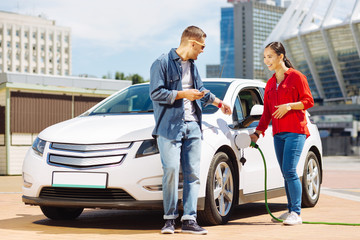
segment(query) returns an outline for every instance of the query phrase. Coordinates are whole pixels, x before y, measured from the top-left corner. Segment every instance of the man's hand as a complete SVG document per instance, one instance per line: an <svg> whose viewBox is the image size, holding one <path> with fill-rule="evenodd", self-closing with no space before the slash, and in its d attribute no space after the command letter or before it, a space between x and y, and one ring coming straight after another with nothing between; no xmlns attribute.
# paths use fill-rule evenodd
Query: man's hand
<svg viewBox="0 0 360 240"><path fill-rule="evenodd" d="M176 99L176 100L179 99L185 98L191 101L197 100L198 99L202 99L200 98L204 97L205 93L201 92L196 89L188 89L190 90L178 91L178 93Z"/></svg>
<svg viewBox="0 0 360 240"><path fill-rule="evenodd" d="M223 113L227 115L231 115L232 113L230 106L222 102L222 104L221 109Z"/></svg>

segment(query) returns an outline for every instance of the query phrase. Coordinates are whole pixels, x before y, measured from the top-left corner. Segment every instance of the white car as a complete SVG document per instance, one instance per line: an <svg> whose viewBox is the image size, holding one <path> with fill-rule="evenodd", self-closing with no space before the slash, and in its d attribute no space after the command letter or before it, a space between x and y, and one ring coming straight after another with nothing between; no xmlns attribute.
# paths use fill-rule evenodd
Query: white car
<svg viewBox="0 0 360 240"><path fill-rule="evenodd" d="M23 166L23 203L31 205L38 205L47 217L53 219L73 219L79 216L85 208L146 209L162 209L162 167L156 142L151 136L154 125L154 119L148 84L140 84L131 86L110 96L80 116L51 126L42 131L26 154ZM206 224L223 224L227 222L234 206L264 199L264 168L261 156L256 148L237 149L235 136L253 133L261 115L258 105L262 105L265 83L254 80L228 79L204 79L204 86L221 99L232 106L233 112L232 116L225 115L215 107L211 105L203 109L203 134L201 162L200 189L198 199L198 220ZM322 147L317 127L308 119L308 125L311 135L306 140L297 171L303 184L302 207L313 207L319 199L322 176ZM263 152L267 162L268 180L268 197L272 198L284 195L284 181L276 158L273 143L271 124L264 137L260 138L257 143ZM179 188L179 199L182 195L182 184ZM249 112L255 104L257 111Z"/></svg>

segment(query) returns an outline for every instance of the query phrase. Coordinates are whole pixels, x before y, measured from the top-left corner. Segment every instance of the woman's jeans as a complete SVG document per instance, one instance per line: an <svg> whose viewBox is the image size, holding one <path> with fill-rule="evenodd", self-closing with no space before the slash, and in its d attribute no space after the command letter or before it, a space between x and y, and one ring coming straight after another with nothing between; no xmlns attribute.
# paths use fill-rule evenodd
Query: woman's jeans
<svg viewBox="0 0 360 240"><path fill-rule="evenodd" d="M302 186L296 171L299 160L306 138L306 134L301 134L286 132L275 134L274 139L274 143L276 154L283 176L285 180L285 188L288 202L288 206L289 212L293 211L300 215L301 211Z"/></svg>
<svg viewBox="0 0 360 240"><path fill-rule="evenodd" d="M157 139L159 149L164 173L162 181L163 187L163 197L164 219L176 219L178 216L178 193L179 177L180 163L182 168L183 180L183 206L184 212L181 221L186 220L196 220L198 194L200 183L199 179L200 167L201 139L201 131L198 122L185 122L181 130L181 140L170 140L160 136Z"/></svg>

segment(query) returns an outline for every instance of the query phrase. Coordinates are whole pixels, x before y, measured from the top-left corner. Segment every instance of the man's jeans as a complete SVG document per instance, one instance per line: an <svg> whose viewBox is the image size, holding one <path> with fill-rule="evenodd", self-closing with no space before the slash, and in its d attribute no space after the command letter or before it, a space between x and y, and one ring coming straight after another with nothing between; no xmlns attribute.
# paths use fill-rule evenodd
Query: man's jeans
<svg viewBox="0 0 360 240"><path fill-rule="evenodd" d="M164 219L176 219L178 216L178 210L177 208L178 198L179 170L181 165L184 182L183 189L183 204L184 212L181 220L196 220L197 204L198 193L200 184L199 178L200 168L201 136L201 131L197 122L185 122L181 128L182 140L170 140L160 136L157 139L159 149L164 173L162 182L163 186L163 195Z"/></svg>
<svg viewBox="0 0 360 240"><path fill-rule="evenodd" d="M301 134L286 132L285 132L274 135L274 143L276 154L283 176L285 180L285 187L288 203L288 208L290 212L293 211L300 215L301 211L302 186L296 171L297 166L306 138L306 134Z"/></svg>

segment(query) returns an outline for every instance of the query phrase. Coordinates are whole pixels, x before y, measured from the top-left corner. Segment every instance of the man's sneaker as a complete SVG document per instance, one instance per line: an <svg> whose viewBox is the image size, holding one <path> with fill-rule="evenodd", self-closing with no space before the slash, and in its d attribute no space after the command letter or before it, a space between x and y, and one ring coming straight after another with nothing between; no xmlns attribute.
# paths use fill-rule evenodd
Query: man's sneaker
<svg viewBox="0 0 360 240"><path fill-rule="evenodd" d="M284 225L295 225L302 224L302 220L300 216L295 212L291 212L287 218L283 222Z"/></svg>
<svg viewBox="0 0 360 240"><path fill-rule="evenodd" d="M192 220L183 220L182 224L182 228L181 232L185 233L189 233L203 235L207 234L209 232L205 229L204 229L198 225L196 221Z"/></svg>
<svg viewBox="0 0 360 240"><path fill-rule="evenodd" d="M161 229L161 233L164 234L174 234L175 228L175 220L173 219L170 219L166 220L164 227Z"/></svg>
<svg viewBox="0 0 360 240"><path fill-rule="evenodd" d="M290 214L289 212L286 212L282 214L277 218L281 220L286 220L287 218ZM280 222L273 218L270 220L275 223L280 223Z"/></svg>

